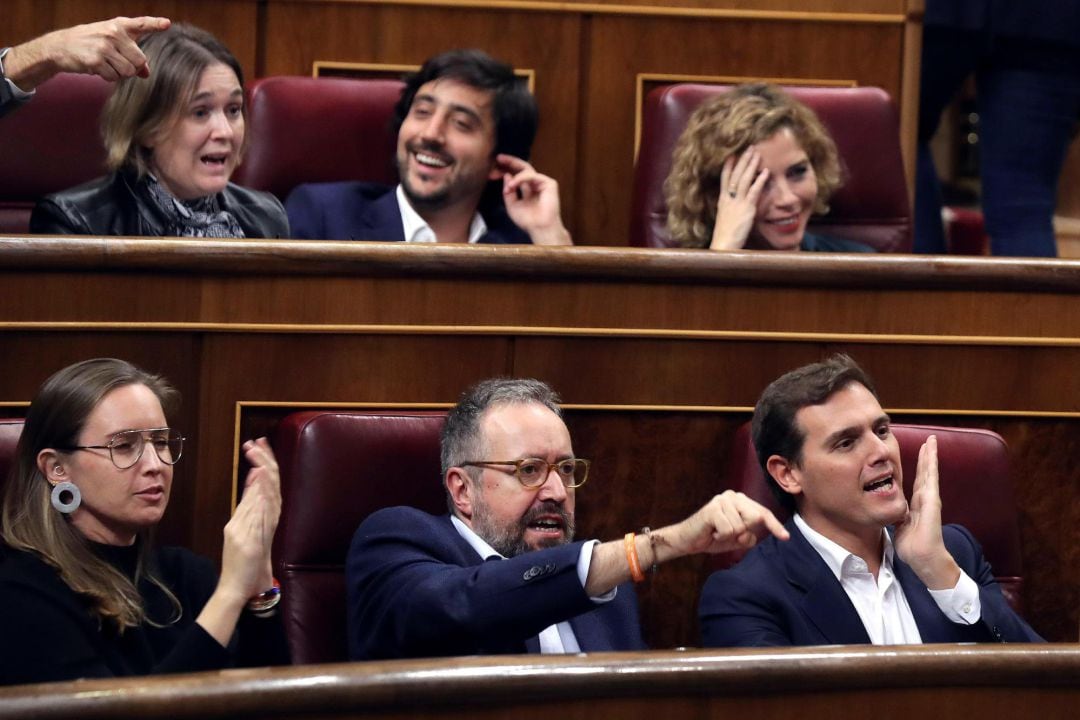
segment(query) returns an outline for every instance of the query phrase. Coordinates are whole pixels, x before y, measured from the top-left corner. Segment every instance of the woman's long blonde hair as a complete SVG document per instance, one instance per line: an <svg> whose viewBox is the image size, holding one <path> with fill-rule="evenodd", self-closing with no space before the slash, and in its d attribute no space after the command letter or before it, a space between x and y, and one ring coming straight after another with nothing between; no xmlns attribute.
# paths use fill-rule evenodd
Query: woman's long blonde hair
<svg viewBox="0 0 1080 720"><path fill-rule="evenodd" d="M180 396L163 378L148 373L123 360L100 358L74 364L55 373L42 385L30 406L16 450L16 457L6 487L0 519L0 535L8 546L33 553L57 570L62 580L76 593L86 598L93 614L103 623L111 623L120 631L146 622L158 626L179 620L181 609L178 599L154 574L148 562L150 543L146 532L139 539L139 551L134 582L94 553L87 541L62 514L52 507L50 499L52 487L38 468L37 457L43 449L75 446L88 417L104 396L116 388L137 384L145 385L157 396L167 414L173 409ZM164 619L147 617L136 585L144 577L161 589L174 607L173 617Z"/></svg>
<svg viewBox="0 0 1080 720"><path fill-rule="evenodd" d="M800 145L806 152L817 177L818 191L815 212L828 212L828 199L842 183L840 163L835 144L814 112L775 86L766 84L748 84L739 86L702 104L692 115L673 152L672 168L664 186L668 213L667 226L672 240L682 247L708 247L715 223L722 167L727 158L771 137L780 129L789 128Z"/></svg>

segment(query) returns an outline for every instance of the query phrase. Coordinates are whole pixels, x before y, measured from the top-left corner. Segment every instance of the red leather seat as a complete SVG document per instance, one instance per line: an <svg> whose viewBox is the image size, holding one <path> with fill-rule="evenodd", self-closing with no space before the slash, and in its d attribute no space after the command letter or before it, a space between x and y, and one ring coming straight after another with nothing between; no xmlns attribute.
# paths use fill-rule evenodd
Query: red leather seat
<svg viewBox="0 0 1080 720"><path fill-rule="evenodd" d="M0 503L2 501L9 473L14 464L16 447L24 424L23 418L17 419L1 418L0 423Z"/></svg>
<svg viewBox="0 0 1080 720"><path fill-rule="evenodd" d="M34 97L29 103L5 116L0 122L0 234L26 234L31 212L39 197L76 186L105 174L105 151L99 128L100 114L113 85L95 76L60 74L38 87Z"/></svg>
<svg viewBox="0 0 1080 720"><path fill-rule="evenodd" d="M274 570L283 588L283 611L286 631L294 663L334 662L347 660L344 566L354 530L367 515L385 506L408 505L434 513L446 512L446 502L440 472L439 437L446 414L442 412L373 411L369 412L299 412L283 418L276 431L274 445L281 472L283 509L274 545Z"/></svg>
<svg viewBox="0 0 1080 720"><path fill-rule="evenodd" d="M396 184L396 172L393 161L396 139L390 127L394 107L405 83L395 80L275 76L256 80L249 85L247 129L249 144L243 164L238 169L232 180L243 186L269 191L284 201L292 189L301 183L358 180Z"/></svg>
<svg viewBox="0 0 1080 720"><path fill-rule="evenodd" d="M921 425L892 424L900 449L905 493L909 499L914 482L919 449L929 435L936 435L938 440L939 470L943 523L959 523L969 529L980 543L1008 602L1017 612L1021 612L1023 579L1017 510L1008 470L1008 448L1000 435L989 430ZM772 495L753 448L749 422L737 430L728 466L727 486L742 492L770 509L784 522L789 518ZM731 566L737 558L727 555L719 561L722 567Z"/></svg>
<svg viewBox="0 0 1080 720"><path fill-rule="evenodd" d="M791 95L815 111L834 139L846 171L844 185L831 197L829 214L811 218L811 232L855 240L886 252L910 252L912 221L900 144L897 115L891 99L881 88L856 88L785 87ZM641 140L634 176L630 245L656 247L672 246L666 227L667 208L662 186L670 171L673 150L693 111L709 98L732 89L728 85L674 84L657 88L648 94L643 111Z"/></svg>

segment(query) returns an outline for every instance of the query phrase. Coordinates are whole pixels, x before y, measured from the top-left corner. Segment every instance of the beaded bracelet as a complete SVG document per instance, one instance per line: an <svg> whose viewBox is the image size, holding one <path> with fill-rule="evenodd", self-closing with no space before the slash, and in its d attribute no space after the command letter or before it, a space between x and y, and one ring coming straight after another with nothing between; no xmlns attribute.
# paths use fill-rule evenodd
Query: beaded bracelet
<svg viewBox="0 0 1080 720"><path fill-rule="evenodd" d="M250 612L259 617L265 617L273 614L281 599L281 590L279 581L275 578L271 588L251 598L246 605L246 609Z"/></svg>
<svg viewBox="0 0 1080 720"><path fill-rule="evenodd" d="M649 541L651 551L652 551L653 560L650 571L654 576L658 570L657 554L656 549L656 543L654 537L652 536L650 527L645 526L641 529L640 533L645 535Z"/></svg>

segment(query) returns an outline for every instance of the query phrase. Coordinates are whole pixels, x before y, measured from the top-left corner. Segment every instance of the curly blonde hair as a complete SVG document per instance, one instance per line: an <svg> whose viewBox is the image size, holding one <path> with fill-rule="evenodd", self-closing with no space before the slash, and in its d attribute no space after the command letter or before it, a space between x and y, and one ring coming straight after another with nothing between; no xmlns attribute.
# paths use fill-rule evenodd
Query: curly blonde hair
<svg viewBox="0 0 1080 720"><path fill-rule="evenodd" d="M673 152L672 168L664 186L668 214L667 226L672 240L681 247L709 247L715 222L722 168L727 157L740 154L753 145L768 139L783 128L789 128L807 155L817 177L818 189L814 212L828 212L828 199L842 183L841 166L835 144L814 112L774 85L758 83L741 85L704 103L693 113Z"/></svg>

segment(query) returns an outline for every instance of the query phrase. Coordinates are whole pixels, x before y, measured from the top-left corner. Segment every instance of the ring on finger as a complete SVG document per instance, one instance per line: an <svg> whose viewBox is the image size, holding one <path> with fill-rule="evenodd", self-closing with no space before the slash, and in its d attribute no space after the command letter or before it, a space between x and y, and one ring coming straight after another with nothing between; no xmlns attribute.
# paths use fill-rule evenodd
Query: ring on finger
<svg viewBox="0 0 1080 720"><path fill-rule="evenodd" d="M734 198L736 198L737 194L736 190L734 187L730 187L728 190L729 197Z"/></svg>

